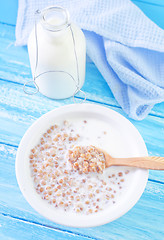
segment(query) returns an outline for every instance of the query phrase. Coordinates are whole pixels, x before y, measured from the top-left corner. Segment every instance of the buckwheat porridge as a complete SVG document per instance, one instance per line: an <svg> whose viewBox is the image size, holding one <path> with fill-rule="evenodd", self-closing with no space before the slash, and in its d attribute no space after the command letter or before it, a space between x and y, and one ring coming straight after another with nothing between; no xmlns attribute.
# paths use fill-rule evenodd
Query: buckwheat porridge
<svg viewBox="0 0 164 240"><path fill-rule="evenodd" d="M29 157L31 174L34 182L34 186L37 192L43 200L52 205L55 209L59 209L68 212L74 212L84 214L92 214L103 210L107 207L117 203L122 194L123 194L131 174L130 168L126 167L111 168L105 169L105 160L103 154L98 153L92 145L94 145L90 137L91 134L89 130L93 124L88 120L84 119L78 122L67 120L49 127L41 138L39 143L32 149ZM102 144L107 139L108 131L101 126L101 128L95 128L94 134L94 138L97 138L98 142Z"/></svg>

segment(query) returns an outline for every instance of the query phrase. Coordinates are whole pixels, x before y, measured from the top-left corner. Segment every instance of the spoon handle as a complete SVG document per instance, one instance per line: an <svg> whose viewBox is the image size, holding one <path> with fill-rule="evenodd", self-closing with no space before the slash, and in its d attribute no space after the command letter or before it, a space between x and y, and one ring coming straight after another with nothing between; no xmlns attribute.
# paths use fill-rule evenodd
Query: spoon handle
<svg viewBox="0 0 164 240"><path fill-rule="evenodd" d="M146 169L159 170L164 170L164 157L150 156L146 157L142 157L126 158L112 158L112 165L128 166L142 168Z"/></svg>

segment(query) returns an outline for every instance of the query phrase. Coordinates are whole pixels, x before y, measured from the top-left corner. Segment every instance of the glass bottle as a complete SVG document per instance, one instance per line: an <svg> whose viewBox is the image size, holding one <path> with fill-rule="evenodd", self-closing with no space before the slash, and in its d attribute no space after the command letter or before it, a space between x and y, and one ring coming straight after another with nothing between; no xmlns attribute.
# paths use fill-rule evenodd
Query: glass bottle
<svg viewBox="0 0 164 240"><path fill-rule="evenodd" d="M69 19L69 15L66 9L61 7L53 6L42 10L39 14L39 21L35 25L29 37L28 42L28 50L33 79L39 90L39 92L48 97L54 99L62 99L70 97L80 90L84 83L85 77L86 53L86 43L84 35L80 28L74 23L70 23Z"/></svg>

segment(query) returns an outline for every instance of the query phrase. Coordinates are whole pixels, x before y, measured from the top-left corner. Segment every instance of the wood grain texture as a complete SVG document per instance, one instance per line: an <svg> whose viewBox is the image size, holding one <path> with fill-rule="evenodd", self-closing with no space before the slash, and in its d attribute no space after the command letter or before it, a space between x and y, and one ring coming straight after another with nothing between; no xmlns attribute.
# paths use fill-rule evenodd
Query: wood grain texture
<svg viewBox="0 0 164 240"><path fill-rule="evenodd" d="M17 14L18 4L18 0L7 0L3 1L1 0L0 3L0 22L6 23L9 24L14 25L16 24Z"/></svg>
<svg viewBox="0 0 164 240"><path fill-rule="evenodd" d="M104 154L105 162L105 167L107 168L113 166L125 166L136 167L145 169L158 170L164 170L164 157L154 156L135 157L121 158L117 158L111 157L111 155L107 152L99 148L98 149L99 152Z"/></svg>
<svg viewBox="0 0 164 240"><path fill-rule="evenodd" d="M142 2L145 3L145 7L148 5L146 4L150 5L154 5L152 6L157 5L161 7L161 8L164 7L164 1L162 0L132 0L132 3L134 1L138 2Z"/></svg>
<svg viewBox="0 0 164 240"><path fill-rule="evenodd" d="M26 82L32 79L31 74L30 66L26 47L14 47L14 27L0 24L0 40L1 44L0 51L0 78L7 81L17 83L22 85ZM93 63L88 63L86 71L86 79L83 89L86 93L88 101L93 101L99 103L101 103L116 107L121 108L120 106L114 98L112 93L109 87L106 82L97 69ZM160 103L155 105L150 114L157 116L164 117L164 103Z"/></svg>
<svg viewBox="0 0 164 240"><path fill-rule="evenodd" d="M67 100L56 102L52 105L55 101L45 98L43 103L43 97L40 95L33 96L32 98L25 95L22 90L22 86L14 83L5 82L1 81L0 91L1 97L0 101L1 105L1 109L0 126L1 137L0 141L10 144L18 146L19 142L25 131L34 121L36 119L44 113L54 108L65 104L69 102L69 100ZM5 151L2 147L2 155L1 159L3 159L2 165L0 168L2 172L0 172L0 176L6 176L3 182L1 178L1 184L4 183L4 185L1 185L1 192L0 199L4 199L1 205L3 212L6 212L10 215L15 216L19 218L24 217L30 221L34 221L38 222L40 218L42 219L41 223L47 224L44 219L43 219L37 215L33 219L33 211L26 202L23 197L18 188L15 177L14 165L16 149L14 151L12 147L8 147L11 154L11 159L8 154L5 156ZM163 118L149 116L145 121L139 122L134 121L142 131L145 138L147 138L148 144L152 144L151 139L155 137L157 132L161 133L157 138L158 143L156 146L154 140L153 143L155 147L156 154L163 150L162 140L164 136L161 132L160 129L163 122ZM108 234L108 227L105 228L105 232L101 239L109 239L106 237L110 236L109 240L115 237L114 232L118 228L114 224L114 229L112 234ZM124 239L125 234L130 225L128 225L129 218L126 223L122 222L119 225L125 224L128 228L121 227L120 230L121 234L120 239ZM154 181L155 177L162 182L163 180L162 175L156 174L153 171L152 176L153 176L151 184L157 184ZM100 226L99 232L94 235L94 230L92 229L88 232L89 236L100 236L102 231ZM151 204L156 204L156 193L161 192L159 189L155 189L154 200ZM132 236L135 236L135 228L131 232ZM52 222L48 222L48 226L52 226ZM160 210L162 215L162 203ZM112 108L118 111L122 111L119 109ZM134 224L135 225L138 220L138 215L136 221ZM148 197L148 202L151 195L151 193ZM16 208L13 208L14 204L16 204ZM29 207L30 209L30 219L29 216ZM23 209L25 205L27 208ZM149 210L148 211L143 214L147 214ZM149 149L152 149L151 145ZM143 239L146 237L143 235ZM14 198L16 202L13 201ZM130 217L134 216L132 214ZM152 189L152 185L150 188ZM9 195L5 193L9 193ZM12 155L13 150L13 157Z"/></svg>
<svg viewBox="0 0 164 240"><path fill-rule="evenodd" d="M1 94L0 102L1 106L0 117L0 131L1 133L0 138L0 142L2 142L13 145L18 146L20 141L28 127L39 117L43 114L60 106L67 104L73 103L73 100L68 100L54 101L45 97L40 94L34 96L30 96L25 95L22 89L22 86L14 83L4 82L6 81L0 81L0 96ZM152 116L148 116L144 121L138 121L130 120L137 128L143 137L148 149L149 155L160 156L164 156L164 150L163 146L164 140L164 118L156 117ZM103 105L110 108L124 115L123 111L119 108ZM159 175L156 173L157 177Z"/></svg>
<svg viewBox="0 0 164 240"><path fill-rule="evenodd" d="M164 208L163 204L164 198L164 176L163 179L163 183L160 184L156 182L149 181L143 195L137 204L125 215L119 219L111 223L95 228L81 229L66 227L59 225L47 220L40 215L32 209L23 197L20 191L16 181L15 172L15 157L17 148L1 144L0 147L0 159L4 158L0 163L0 221L1 219L1 215L4 216L4 215L9 217L9 222L8 229L10 226L10 230L14 235L15 228L10 222L11 218L15 218L18 222L17 223L19 226L19 219L23 225L23 221L25 226L30 232L33 225L44 226L47 230L47 235L49 232L48 228L52 228L55 231L65 231L71 233L83 235L84 239L88 237L95 239L102 239L106 240L111 239L117 239L121 240L128 239L138 239L137 237L139 234L141 240L148 239L161 239L164 234L164 229L163 214ZM158 221L158 225L155 225L156 221ZM39 236L37 232L35 236ZM0 222L1 226L3 224ZM7 231L7 225L6 228ZM1 233L1 227L0 230Z"/></svg>
<svg viewBox="0 0 164 240"><path fill-rule="evenodd" d="M21 219L16 218L12 216L5 214L0 214L0 221L1 225L0 226L0 230L3 229L0 232L0 239L6 240L10 240L14 239L19 240L30 240L34 239L45 240L48 236L48 240L54 240L54 236L56 240L60 239L61 240L65 239L70 240L87 240L94 239L96 238L91 238L86 236L82 234L82 235L75 234L67 231L63 231L59 229L56 229L40 224Z"/></svg>
<svg viewBox="0 0 164 240"><path fill-rule="evenodd" d="M164 2L162 1L154 1L156 0L149 2L151 1L133 0L133 3L139 7L144 13L144 14L160 27L163 29L164 29L164 18L162 17L164 14Z"/></svg>
<svg viewBox="0 0 164 240"><path fill-rule="evenodd" d="M70 239L85 240L89 239L114 240L160 240L164 239L164 172L160 171L150 171L148 184L140 200L129 212L119 219L113 222L100 227L84 229L71 228L56 224L44 218L32 209L30 205L25 200L20 191L16 180L15 171L15 160L17 148L21 139L25 132L32 123L43 114L57 107L73 103L72 99L57 101L51 100L39 94L35 96L28 96L23 93L23 84L27 81L31 79L31 74L27 50L25 47L14 47L15 35L13 26L0 23L0 122L0 240L10 240L53 239L57 240ZM130 120L137 128L143 137L147 146L149 155L164 156L164 103L156 105L146 119L139 122ZM93 63L87 63L86 81L84 85L83 89L87 94L87 102L96 103L103 105L125 115L119 105L114 98L107 84ZM10 24L14 24L16 17L15 12L17 0L10 1L6 0L1 4L0 15L0 22ZM163 4L162 0L145 0L145 2L151 1L151 6L148 11L151 13L151 9L155 9L153 5ZM10 17L5 14L5 8L13 5ZM140 0L134 1L139 6L147 6ZM164 8L158 5L160 15ZM33 86L29 86L29 90L33 88ZM152 15L157 14L157 10ZM156 22L160 20L158 17ZM163 24L163 20L159 21ZM80 99L80 95L76 100Z"/></svg>
<svg viewBox="0 0 164 240"><path fill-rule="evenodd" d="M163 12L164 4L163 0L132 0L132 2L138 6L148 17L158 25L163 28L164 28L164 22L162 16L163 16ZM18 4L18 0L7 0L5 1L1 1L0 14L0 22L1 22L9 24L16 25L17 15ZM10 10L11 8L12 10L12 11Z"/></svg>

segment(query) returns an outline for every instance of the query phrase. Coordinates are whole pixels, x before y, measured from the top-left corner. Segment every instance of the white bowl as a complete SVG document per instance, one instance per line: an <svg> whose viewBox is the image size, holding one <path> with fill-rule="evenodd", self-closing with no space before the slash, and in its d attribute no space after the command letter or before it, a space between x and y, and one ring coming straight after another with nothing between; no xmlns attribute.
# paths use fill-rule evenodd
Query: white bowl
<svg viewBox="0 0 164 240"><path fill-rule="evenodd" d="M64 120L68 118L96 118L105 123L109 124L110 128L117 133L119 133L121 141L124 146L122 152L124 156L147 156L147 150L144 142L141 136L135 127L128 120L118 113L105 107L93 104L72 104L51 111L39 118L27 131L21 141L17 152L16 161L16 176L20 189L28 203L38 212L45 217L54 222L68 226L75 227L91 227L105 224L114 220L120 217L127 212L134 206L141 196L145 188L148 178L148 170L140 169L135 168L131 181L129 182L128 189L119 202L106 209L95 214L86 215L76 214L68 214L56 210L36 193L30 173L29 159L28 157L31 149L35 146L42 135L48 128L50 126L56 123L56 121ZM110 141L113 146L117 145L119 141L116 140L118 139ZM117 149L122 148L118 144ZM106 144L106 149L109 143L104 143Z"/></svg>

